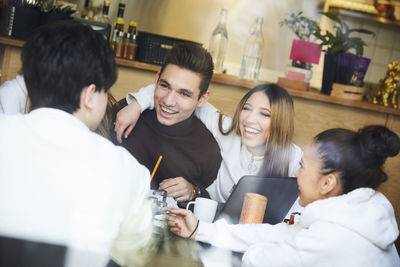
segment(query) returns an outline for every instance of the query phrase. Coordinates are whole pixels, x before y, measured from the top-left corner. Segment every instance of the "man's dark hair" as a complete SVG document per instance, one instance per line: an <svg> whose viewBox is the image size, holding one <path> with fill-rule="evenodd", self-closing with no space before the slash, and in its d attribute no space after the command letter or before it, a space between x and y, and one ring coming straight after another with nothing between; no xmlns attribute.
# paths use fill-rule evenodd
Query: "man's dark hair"
<svg viewBox="0 0 400 267"><path fill-rule="evenodd" d="M102 90L108 91L116 80L117 76L116 67L113 53L108 43L101 34L91 29L90 27L74 21L63 21L57 23L43 26L34 31L23 48L22 55L23 72L25 81L27 86L28 95L33 109L44 107L56 108L71 113L80 108L80 96L83 88L91 84L95 85L98 92Z"/></svg>
<svg viewBox="0 0 400 267"><path fill-rule="evenodd" d="M199 98L206 92L209 86L212 76L214 68L212 58L209 52L200 45L192 43L183 43L174 45L172 49L168 53L165 58L165 62L162 67L160 72L160 76L168 64L172 64L199 74L201 75L200 90Z"/></svg>

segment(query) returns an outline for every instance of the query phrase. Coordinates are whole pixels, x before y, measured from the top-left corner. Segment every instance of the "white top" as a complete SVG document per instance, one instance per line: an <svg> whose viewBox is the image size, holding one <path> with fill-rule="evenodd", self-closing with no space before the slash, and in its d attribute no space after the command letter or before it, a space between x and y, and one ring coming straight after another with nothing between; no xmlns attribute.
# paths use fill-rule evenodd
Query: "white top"
<svg viewBox="0 0 400 267"><path fill-rule="evenodd" d="M241 142L241 137L234 133L227 135L222 135L218 128L219 111L208 102L201 107L196 109L195 114L205 125L213 135L220 147L222 159L221 165L216 180L207 189L212 199L224 203L228 198L234 186L238 182L240 178L246 175L256 175L260 169L263 161L263 157L254 157ZM129 93L126 99L129 104L134 97L141 107L142 111L149 108L150 109L154 108L153 95L154 97L154 84L141 89L136 93ZM289 164L288 176L294 176L295 171L300 167L300 163L303 152L297 145L293 144ZM223 126L225 130L230 126L232 119L228 117L224 117Z"/></svg>
<svg viewBox="0 0 400 267"><path fill-rule="evenodd" d="M9 114L23 113L25 112L27 96L27 91L24 79L22 75L17 75L16 78L5 82L0 86L0 113Z"/></svg>
<svg viewBox="0 0 400 267"><path fill-rule="evenodd" d="M225 202L228 198L233 188L233 186L237 184L240 178L246 175L256 175L259 171L263 162L264 157L255 157L247 150L246 146L242 144L241 137L235 133L232 132L228 135L222 135L218 127L219 111L210 104L206 102L203 106L196 109L196 116L203 122L213 135L219 145L221 151L222 161L217 178L207 189L211 197L219 202ZM303 152L297 145L292 144L289 165L288 176L294 176L295 171L300 167L300 163ZM223 122L223 128L228 129L232 122L231 117L224 117Z"/></svg>
<svg viewBox="0 0 400 267"><path fill-rule="evenodd" d="M300 218L299 224L289 226L283 223L275 225L264 224L250 225L228 225L224 220L220 220L215 223L200 222L196 240L210 243L214 246L239 251L245 251L243 259L243 266L285 266L302 267L317 266L321 267L336 266L344 266L361 267L365 266L378 267L382 266L389 267L400 266L399 256L394 245L399 233L398 227L395 218L393 208L388 200L380 193L368 188L361 188L344 195L314 202L306 206Z"/></svg>
<svg viewBox="0 0 400 267"><path fill-rule="evenodd" d="M85 265L74 259L67 260L74 266L105 266L112 239L117 235L120 225L130 225L138 247L147 243L151 230L151 211L149 205L143 204L150 188L149 171L135 160L124 148L115 146L108 140L89 130L86 125L69 113L57 109L41 108L33 111L28 114L0 115L0 235L55 244L65 245L72 250L82 251L103 257L102 261L89 261L84 256ZM138 218L133 226L132 218Z"/></svg>

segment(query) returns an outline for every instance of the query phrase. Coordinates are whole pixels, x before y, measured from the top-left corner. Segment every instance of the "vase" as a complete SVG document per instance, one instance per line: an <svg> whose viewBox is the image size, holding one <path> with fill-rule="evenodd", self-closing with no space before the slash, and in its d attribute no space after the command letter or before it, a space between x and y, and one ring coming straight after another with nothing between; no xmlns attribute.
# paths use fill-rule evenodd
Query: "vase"
<svg viewBox="0 0 400 267"><path fill-rule="evenodd" d="M336 78L337 60L337 55L335 54L330 53L326 53L324 59L323 77L322 82L321 93L323 94L330 95L330 94L332 90L332 85Z"/></svg>

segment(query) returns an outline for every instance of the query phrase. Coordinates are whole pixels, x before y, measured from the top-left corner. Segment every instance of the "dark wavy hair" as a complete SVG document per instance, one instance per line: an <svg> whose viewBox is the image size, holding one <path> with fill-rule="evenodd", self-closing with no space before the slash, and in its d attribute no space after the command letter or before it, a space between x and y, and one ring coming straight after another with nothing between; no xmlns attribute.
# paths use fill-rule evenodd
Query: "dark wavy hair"
<svg viewBox="0 0 400 267"><path fill-rule="evenodd" d="M387 128L383 126L367 126L355 132L347 129L338 128L327 130L317 135L312 142L316 145L319 156L322 162L322 170L324 175L336 172L340 176L343 193L347 193L355 189L362 187L377 188L380 184L388 179L387 175L382 168L386 158L396 156L400 150L400 141L398 136Z"/></svg>
<svg viewBox="0 0 400 267"><path fill-rule="evenodd" d="M214 68L212 58L209 52L200 45L192 43L183 43L174 45L172 49L168 52L166 56L165 61L160 71L160 77L164 70L167 65L171 64L191 71L197 73L201 75L200 90L199 98L205 93L206 93L210 83L213 73Z"/></svg>
<svg viewBox="0 0 400 267"><path fill-rule="evenodd" d="M80 106L80 96L83 88L91 84L96 85L96 91L107 90L116 82L117 74L115 62L113 53L108 43L101 34L91 29L90 27L74 21L69 20L43 26L38 28L27 41L23 48L22 54L23 72L32 109L43 107L57 108L73 114Z"/></svg>

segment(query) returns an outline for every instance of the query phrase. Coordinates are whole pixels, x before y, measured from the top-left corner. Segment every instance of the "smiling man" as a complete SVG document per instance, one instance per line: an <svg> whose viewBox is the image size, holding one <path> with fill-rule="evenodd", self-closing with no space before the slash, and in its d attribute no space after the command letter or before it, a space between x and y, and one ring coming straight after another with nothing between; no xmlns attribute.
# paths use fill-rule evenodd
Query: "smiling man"
<svg viewBox="0 0 400 267"><path fill-rule="evenodd" d="M194 44L180 44L174 46L166 57L165 62L160 71L156 76L155 85L150 85L154 90L154 109L144 111L139 103L147 103L148 94L133 94L119 102L120 107L127 106L117 113L115 129L118 142L130 151L138 161L146 166L151 170L155 165L159 156L164 156L152 181L152 188L166 190L170 196L179 201L187 201L199 196L210 197L205 189L213 182L217 175L221 161L219 148L213 136L201 122L193 115L195 108L200 106L207 102L209 95L208 87L213 73L213 65L211 55L201 46ZM126 125L122 119L122 113L133 114L130 110L139 110L143 111L134 128L130 127L124 132Z"/></svg>

